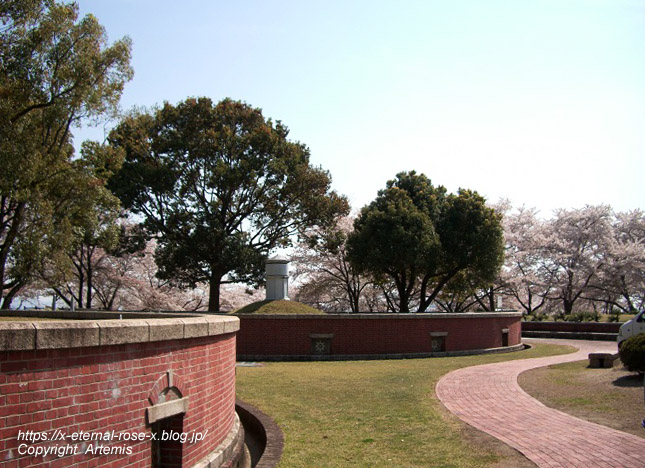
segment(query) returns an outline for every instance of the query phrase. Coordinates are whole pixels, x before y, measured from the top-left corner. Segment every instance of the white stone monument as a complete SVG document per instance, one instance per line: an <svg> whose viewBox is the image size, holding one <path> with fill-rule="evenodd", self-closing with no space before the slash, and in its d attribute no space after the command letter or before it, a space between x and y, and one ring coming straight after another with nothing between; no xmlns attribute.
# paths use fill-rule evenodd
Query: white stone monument
<svg viewBox="0 0 645 468"><path fill-rule="evenodd" d="M266 300L289 300L288 295L288 277L289 261L287 258L280 256L276 256L266 261Z"/></svg>

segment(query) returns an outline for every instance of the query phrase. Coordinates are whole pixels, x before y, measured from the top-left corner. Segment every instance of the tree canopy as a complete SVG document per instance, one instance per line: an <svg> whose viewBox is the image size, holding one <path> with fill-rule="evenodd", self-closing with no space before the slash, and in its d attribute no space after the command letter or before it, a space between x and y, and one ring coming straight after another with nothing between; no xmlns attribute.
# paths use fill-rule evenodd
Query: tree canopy
<svg viewBox="0 0 645 468"><path fill-rule="evenodd" d="M485 205L485 200L475 192L461 189L457 194L448 194L443 186L435 187L426 176L412 171L397 174L396 179L390 181L371 204L363 208L348 239L348 255L351 262L359 271L371 273L381 282L393 281L396 292L396 300L399 312L409 312L414 304L419 312L424 312L450 280L464 281L467 275L470 282L485 285L493 281L503 262L503 237L499 214Z"/></svg>
<svg viewBox="0 0 645 468"><path fill-rule="evenodd" d="M292 272L294 282L300 282L294 299L310 304L324 311L350 311L354 313L369 310L374 311L374 304L369 301L374 285L368 277L361 275L353 268L348 259L346 245L347 236L353 230L353 217L341 217L335 226L326 228L325 230L314 233L321 241L316 245L312 246L309 242L299 242L294 250L291 259L296 268Z"/></svg>
<svg viewBox="0 0 645 468"><path fill-rule="evenodd" d="M114 152L90 151L91 157L75 157L72 142L72 128L84 121L115 111L124 85L132 76L130 65L130 40L125 38L108 46L105 30L92 15L79 19L77 4L58 4L52 0L7 0L0 5L0 133L0 238L0 281L2 285L2 307L9 307L12 299L31 278L45 259L54 260L71 245L73 217L90 209L90 201L110 196L96 196L104 187L105 179L118 164L120 155Z"/></svg>
<svg viewBox="0 0 645 468"><path fill-rule="evenodd" d="M143 218L146 229L158 238L156 257L160 276L191 287L203 281L210 285L209 310L219 310L219 287L224 282L245 282L251 284L261 281L265 258L274 248L290 246L292 235L304 235L307 228L334 224L335 218L348 212L348 200L330 190L331 179L327 172L310 164L308 150L303 144L288 140L288 129L281 122L265 119L260 110L242 102L226 99L216 104L207 98L191 98L176 105L166 104L154 112L137 114L123 120L110 134L109 141L114 147L123 149L126 155L123 167L111 180L110 186L126 207Z"/></svg>

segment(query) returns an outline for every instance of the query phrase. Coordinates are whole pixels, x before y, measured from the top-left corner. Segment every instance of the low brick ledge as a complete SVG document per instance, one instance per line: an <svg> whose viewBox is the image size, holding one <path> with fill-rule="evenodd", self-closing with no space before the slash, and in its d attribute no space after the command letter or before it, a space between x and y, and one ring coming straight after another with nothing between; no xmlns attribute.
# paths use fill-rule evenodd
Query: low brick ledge
<svg viewBox="0 0 645 468"><path fill-rule="evenodd" d="M616 341L618 334L614 333L588 332L564 331L536 330L522 330L521 336L528 338L544 338L567 339L594 340L595 341Z"/></svg>
<svg viewBox="0 0 645 468"><path fill-rule="evenodd" d="M251 452L254 463L253 468L275 468L278 464L281 458L284 447L284 436L282 431L275 421L256 407L249 404L237 398L236 403L236 409L245 429L245 434L249 437L255 437L262 446L256 448L262 453L255 453Z"/></svg>
<svg viewBox="0 0 645 468"><path fill-rule="evenodd" d="M398 319L402 320L417 319L444 319L455 318L468 319L493 318L522 317L522 312L512 311L507 311L503 312L478 312L456 313L352 313L330 314L232 314L245 320L250 319L321 319L325 320L338 319L373 319L377 320L390 319Z"/></svg>
<svg viewBox="0 0 645 468"><path fill-rule="evenodd" d="M439 357L453 357L514 352L523 350L529 348L526 344L521 343L516 345L505 347L492 348L469 350L461 350L441 352L409 353L362 354L350 355L254 355L237 355L237 362L260 361L268 362L297 361L339 361L364 360L413 359Z"/></svg>
<svg viewBox="0 0 645 468"><path fill-rule="evenodd" d="M193 468L219 468L223 466L230 466L244 456L244 429L236 412L233 426L226 437L219 445L219 446L203 459L191 467Z"/></svg>
<svg viewBox="0 0 645 468"><path fill-rule="evenodd" d="M44 316L41 312L39 317L58 318L74 318L78 321L0 322L0 351L12 351L88 347L173 340L222 335L237 332L240 326L239 318L230 316L187 314L139 313L134 314L126 313L116 313L86 312L74 312L74 317L67 317L53 311Z"/></svg>

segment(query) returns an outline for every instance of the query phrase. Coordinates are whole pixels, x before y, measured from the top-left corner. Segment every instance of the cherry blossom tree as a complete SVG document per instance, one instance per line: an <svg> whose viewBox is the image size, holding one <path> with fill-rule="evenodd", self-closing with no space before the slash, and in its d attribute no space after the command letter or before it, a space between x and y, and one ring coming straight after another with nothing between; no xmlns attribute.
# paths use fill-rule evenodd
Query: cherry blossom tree
<svg viewBox="0 0 645 468"><path fill-rule="evenodd" d="M505 241L505 263L498 281L503 287L505 294L511 297L517 305L521 307L526 314L532 315L547 304L550 291L553 289L554 274L553 269L548 267L547 247L550 234L547 228L547 223L539 219L535 208L521 207L514 211L506 212L503 221Z"/></svg>
<svg viewBox="0 0 645 468"><path fill-rule="evenodd" d="M116 280L113 284L123 283L119 301L123 309L136 310L186 310L193 311L205 309L207 302L207 289L197 284L195 288L187 290L178 287L170 280L160 279L157 274L157 265L154 258L154 252L156 248L156 240L149 240L141 255L127 255L121 258L121 262L116 262L125 268L127 263L128 268L122 270L120 275L112 276Z"/></svg>
<svg viewBox="0 0 645 468"><path fill-rule="evenodd" d="M606 254L606 261L602 272L592 286L607 305L611 307L616 307L626 313L634 313L645 306L645 213L639 209L627 212L616 214L612 227L613 232L608 242L608 250Z"/></svg>
<svg viewBox="0 0 645 468"><path fill-rule="evenodd" d="M564 315L570 315L579 301L586 299L594 299L592 286L599 278L607 264L607 254L612 235L612 209L607 205L587 206L581 209L557 210L554 219L547 223L548 234L545 247L546 263L545 267L553 279L553 287L549 293L549 298L560 301Z"/></svg>
<svg viewBox="0 0 645 468"><path fill-rule="evenodd" d="M373 282L367 276L359 274L352 266L347 258L346 240L348 235L353 229L353 217L342 217L337 222L335 227L324 232L319 230L316 237L322 237L322 241L313 247L307 242L301 242L297 245L291 260L295 266L294 280L301 283L298 287L297 300L315 305L323 310L332 311L349 311L356 313L366 309L369 310L377 304L362 299L363 294L367 287L373 286Z"/></svg>

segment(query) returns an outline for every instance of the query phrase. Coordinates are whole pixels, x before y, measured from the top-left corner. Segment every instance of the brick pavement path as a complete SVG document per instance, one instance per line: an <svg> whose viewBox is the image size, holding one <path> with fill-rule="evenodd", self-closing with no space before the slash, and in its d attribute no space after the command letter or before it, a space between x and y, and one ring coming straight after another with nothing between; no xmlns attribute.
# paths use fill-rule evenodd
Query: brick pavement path
<svg viewBox="0 0 645 468"><path fill-rule="evenodd" d="M582 468L601 467L630 468L645 467L645 439L577 418L547 407L524 392L517 382L518 375L523 371L549 365L586 359L589 352L600 351L615 352L616 344L612 342L599 342L576 340L525 340L529 342L551 342L576 346L580 351L571 354L541 358L520 360L465 368L454 371L444 376L438 383L436 389L437 396L448 409L465 422L491 435L515 448L540 467L578 467Z"/></svg>

